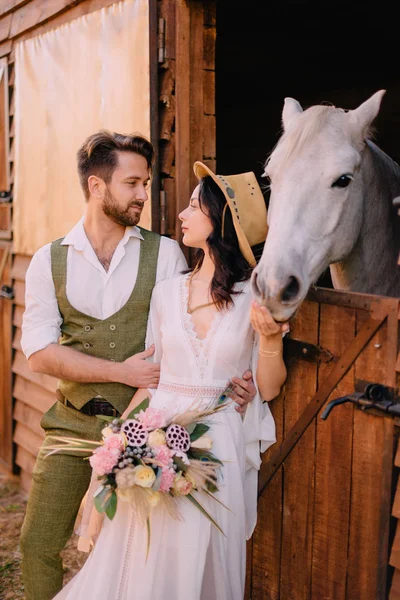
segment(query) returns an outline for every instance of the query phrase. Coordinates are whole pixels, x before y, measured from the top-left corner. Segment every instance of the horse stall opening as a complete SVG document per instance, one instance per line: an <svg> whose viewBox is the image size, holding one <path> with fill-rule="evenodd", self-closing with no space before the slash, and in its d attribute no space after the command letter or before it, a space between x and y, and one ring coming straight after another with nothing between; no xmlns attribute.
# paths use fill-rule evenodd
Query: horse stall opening
<svg viewBox="0 0 400 600"><path fill-rule="evenodd" d="M286 353L290 373L283 394L271 403L278 434L278 443L265 454L260 478L261 486L258 527L248 546L247 600L367 600L400 599L400 571L389 565L400 568L400 532L393 541L400 510L400 493L395 496L400 457L395 456L398 433L398 421L375 411L360 410L356 403L368 383L382 383L392 390L396 388L397 324L398 300L318 289L310 294L293 321ZM384 1L372 13L362 3L337 3L329 9L320 3L289 0L283 4L248 0L239 12L229 2L219 0L216 11L216 52L215 59L217 172L224 174L254 170L268 202L268 191L261 178L264 162L281 135L281 115L285 96L295 97L303 107L326 103L353 110L379 89L387 89L376 123L375 143L396 161L400 163L400 82L395 66L397 28L390 3ZM327 401L352 394L352 401L336 406L325 421L316 413ZM363 327L370 318L383 321L369 341ZM328 271L319 281L319 285L332 286ZM360 336L366 336L363 349Z"/></svg>

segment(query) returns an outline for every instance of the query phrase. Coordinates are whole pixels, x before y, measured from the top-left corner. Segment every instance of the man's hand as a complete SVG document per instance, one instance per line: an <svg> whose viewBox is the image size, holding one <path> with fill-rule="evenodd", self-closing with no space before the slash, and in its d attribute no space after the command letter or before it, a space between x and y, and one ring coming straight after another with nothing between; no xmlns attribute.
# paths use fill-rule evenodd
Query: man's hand
<svg viewBox="0 0 400 600"><path fill-rule="evenodd" d="M253 400L255 396L257 391L253 380L252 371L247 371L243 374L243 378L233 377L231 381L232 381L233 385L233 390L230 394L229 397L233 399L238 405L236 409L240 414L244 414L246 410L247 404Z"/></svg>
<svg viewBox="0 0 400 600"><path fill-rule="evenodd" d="M147 358L153 355L155 350L154 344L150 348L142 352L136 354L130 357L121 363L121 373L120 382L132 387L141 388L156 388L159 382L160 374L160 368L159 364L151 363L145 360Z"/></svg>

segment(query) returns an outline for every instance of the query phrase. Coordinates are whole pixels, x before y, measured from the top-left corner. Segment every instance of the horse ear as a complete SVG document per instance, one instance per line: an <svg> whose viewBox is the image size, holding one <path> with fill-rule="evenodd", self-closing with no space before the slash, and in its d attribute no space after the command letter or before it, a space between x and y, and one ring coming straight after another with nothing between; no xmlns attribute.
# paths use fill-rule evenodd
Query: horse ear
<svg viewBox="0 0 400 600"><path fill-rule="evenodd" d="M282 113L282 122L284 130L286 130L293 119L303 112L302 108L298 101L292 98L288 97L284 101L284 105Z"/></svg>
<svg viewBox="0 0 400 600"><path fill-rule="evenodd" d="M369 129L372 123L378 114L380 109L381 102L386 90L380 90L373 95L356 109L349 111L348 115L350 123L358 129L362 135L363 139L368 138Z"/></svg>

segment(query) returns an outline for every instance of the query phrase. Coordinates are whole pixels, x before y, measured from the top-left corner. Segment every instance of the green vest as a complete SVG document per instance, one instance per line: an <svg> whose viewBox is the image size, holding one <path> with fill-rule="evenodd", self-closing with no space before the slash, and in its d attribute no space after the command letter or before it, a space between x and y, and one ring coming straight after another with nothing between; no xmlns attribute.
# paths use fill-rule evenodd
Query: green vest
<svg viewBox="0 0 400 600"><path fill-rule="evenodd" d="M144 350L148 316L151 296L156 280L157 263L160 241L159 235L141 228L139 229L144 239L140 244L140 258L136 284L127 302L118 312L103 320L88 316L78 311L69 303L66 293L67 261L68 245L61 245L63 238L51 243L51 259L52 273L58 305L62 319L60 344L71 347L85 354L104 359L121 362L133 355ZM79 411L92 397L100 396L110 402L120 414L126 409L136 389L121 383L82 383L60 380L58 386L65 398Z"/></svg>

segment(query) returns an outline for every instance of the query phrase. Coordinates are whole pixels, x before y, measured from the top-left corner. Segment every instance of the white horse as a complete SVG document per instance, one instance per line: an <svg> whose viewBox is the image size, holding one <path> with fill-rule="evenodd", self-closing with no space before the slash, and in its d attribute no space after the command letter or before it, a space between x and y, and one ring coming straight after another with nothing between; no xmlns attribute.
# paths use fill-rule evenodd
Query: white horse
<svg viewBox="0 0 400 600"><path fill-rule="evenodd" d="M347 111L331 106L313 106L304 111L298 102L290 97L285 99L282 118L284 132L266 164L264 173L271 182L271 193L268 214L269 231L261 259L252 276L253 295L268 307L276 320L284 321L294 313L304 299L309 288L330 265L333 284L336 289L400 297L400 270L397 266L400 242L399 220L393 205L394 198L400 195L400 166L370 141L372 123L377 115L385 91L381 89L355 110Z"/></svg>

